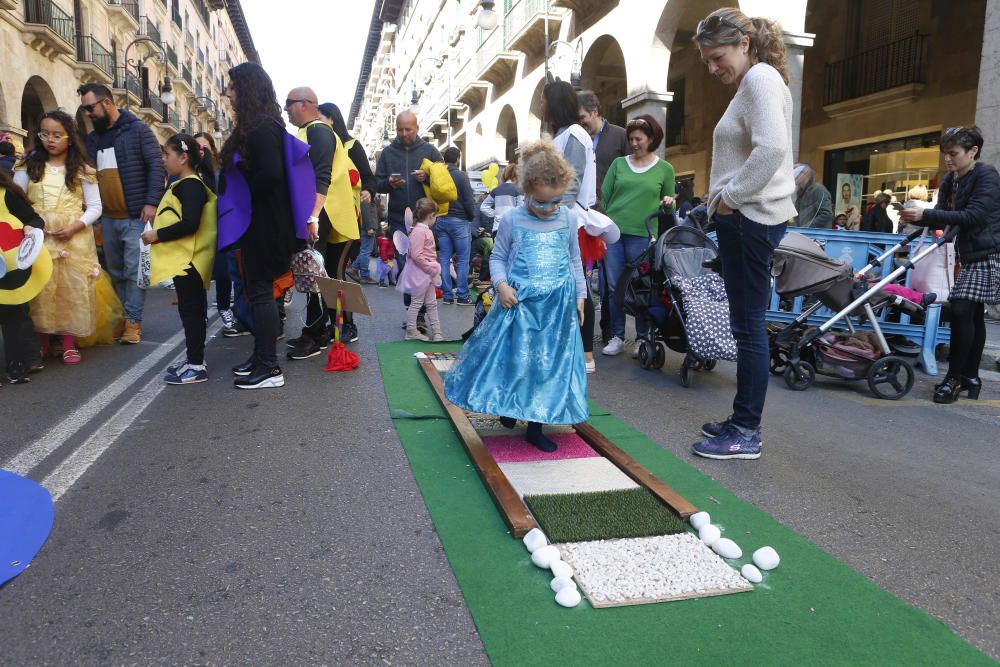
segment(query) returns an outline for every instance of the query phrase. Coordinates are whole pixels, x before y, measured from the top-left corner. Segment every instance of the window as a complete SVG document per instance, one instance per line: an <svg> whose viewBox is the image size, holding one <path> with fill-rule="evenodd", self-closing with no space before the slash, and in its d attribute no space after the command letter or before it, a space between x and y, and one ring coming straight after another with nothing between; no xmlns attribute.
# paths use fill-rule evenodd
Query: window
<svg viewBox="0 0 1000 667"><path fill-rule="evenodd" d="M685 143L684 123L685 119L685 78L681 77L669 83L669 89L673 94L673 99L669 104L667 110L667 126L665 136L665 147L667 148Z"/></svg>
<svg viewBox="0 0 1000 667"><path fill-rule="evenodd" d="M891 43L918 32L920 10L918 0L865 0L859 3L861 9L857 13L859 23L857 33L859 37L858 51L863 51Z"/></svg>

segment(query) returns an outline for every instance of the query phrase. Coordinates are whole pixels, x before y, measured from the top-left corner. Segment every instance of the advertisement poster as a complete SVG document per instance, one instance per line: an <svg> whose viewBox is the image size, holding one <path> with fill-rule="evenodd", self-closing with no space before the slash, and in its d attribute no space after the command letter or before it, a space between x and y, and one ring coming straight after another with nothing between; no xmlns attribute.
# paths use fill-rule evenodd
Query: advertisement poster
<svg viewBox="0 0 1000 667"><path fill-rule="evenodd" d="M858 230L862 215L862 203L861 199L862 191L862 175L838 173L837 178L836 194L834 194L835 210L835 215L843 214L847 216L846 229Z"/></svg>

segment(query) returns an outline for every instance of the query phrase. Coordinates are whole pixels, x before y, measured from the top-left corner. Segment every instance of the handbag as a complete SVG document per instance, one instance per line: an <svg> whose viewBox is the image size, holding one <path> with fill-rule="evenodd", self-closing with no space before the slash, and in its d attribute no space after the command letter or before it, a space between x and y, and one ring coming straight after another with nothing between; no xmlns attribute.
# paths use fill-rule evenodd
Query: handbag
<svg viewBox="0 0 1000 667"><path fill-rule="evenodd" d="M323 255L310 244L292 256L291 265L295 289L302 293L319 293L319 286L317 278L328 278L325 268Z"/></svg>
<svg viewBox="0 0 1000 667"><path fill-rule="evenodd" d="M924 258L911 269L909 284L910 288L922 293L936 293L936 303L946 302L954 286L956 263L956 254L954 242L944 244ZM924 247L927 234L926 229L921 235L920 239L911 256L915 256Z"/></svg>

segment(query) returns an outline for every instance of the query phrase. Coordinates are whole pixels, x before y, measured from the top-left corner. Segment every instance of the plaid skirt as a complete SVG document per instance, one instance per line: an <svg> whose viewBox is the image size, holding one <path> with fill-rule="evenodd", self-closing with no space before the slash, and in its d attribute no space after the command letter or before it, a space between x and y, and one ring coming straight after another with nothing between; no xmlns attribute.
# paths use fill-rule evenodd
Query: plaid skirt
<svg viewBox="0 0 1000 667"><path fill-rule="evenodd" d="M987 304L1000 304L1000 252L993 254L982 260L962 265L954 287L949 296L949 300L960 299Z"/></svg>

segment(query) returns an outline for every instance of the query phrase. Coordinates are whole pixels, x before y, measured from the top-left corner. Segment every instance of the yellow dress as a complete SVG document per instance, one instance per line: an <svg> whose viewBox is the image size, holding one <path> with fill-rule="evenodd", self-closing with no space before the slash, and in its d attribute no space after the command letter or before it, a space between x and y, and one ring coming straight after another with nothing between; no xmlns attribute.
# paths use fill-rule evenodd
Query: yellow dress
<svg viewBox="0 0 1000 667"><path fill-rule="evenodd" d="M40 294L30 302L31 317L38 333L67 334L80 337L90 336L95 333L98 309L96 287L100 272L93 229L87 226L67 241L60 241L46 233L45 244L53 261L52 277ZM27 193L38 213L45 222L45 231L50 232L77 221L84 212L83 185L71 190L65 185L65 167L47 166L43 177L39 182L30 181ZM96 176L91 171L80 177L95 183Z"/></svg>

